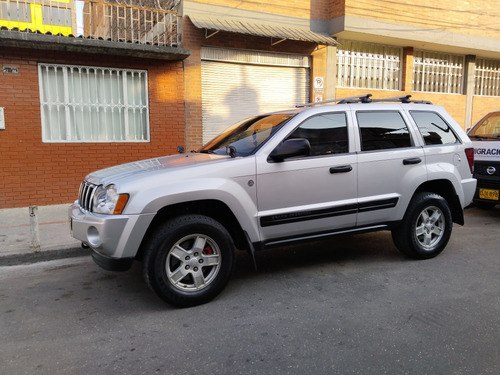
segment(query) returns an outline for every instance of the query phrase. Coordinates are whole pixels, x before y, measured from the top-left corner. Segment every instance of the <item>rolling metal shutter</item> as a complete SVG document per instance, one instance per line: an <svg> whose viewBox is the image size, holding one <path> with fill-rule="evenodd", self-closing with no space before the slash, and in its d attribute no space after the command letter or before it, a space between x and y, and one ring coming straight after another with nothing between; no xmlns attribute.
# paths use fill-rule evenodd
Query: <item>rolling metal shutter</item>
<svg viewBox="0 0 500 375"><path fill-rule="evenodd" d="M282 110L301 104L309 102L309 56L293 55L213 48L202 48L202 108L203 130L203 143L207 142L229 126L248 117L268 112Z"/></svg>

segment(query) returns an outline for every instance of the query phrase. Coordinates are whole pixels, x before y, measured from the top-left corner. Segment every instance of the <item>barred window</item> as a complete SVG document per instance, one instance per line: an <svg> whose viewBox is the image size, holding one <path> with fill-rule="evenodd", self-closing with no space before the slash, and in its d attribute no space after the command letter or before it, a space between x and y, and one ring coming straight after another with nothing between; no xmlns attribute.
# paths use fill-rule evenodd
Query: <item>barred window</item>
<svg viewBox="0 0 500 375"><path fill-rule="evenodd" d="M402 48L373 44L350 41L341 41L341 45L337 47L337 78L339 87L397 90L401 90L401 70Z"/></svg>
<svg viewBox="0 0 500 375"><path fill-rule="evenodd" d="M464 63L465 57L463 56L424 51L415 51L414 57L413 86L414 91L419 91L428 92L462 94L463 86Z"/></svg>
<svg viewBox="0 0 500 375"><path fill-rule="evenodd" d="M475 76L475 95L494 96L500 96L500 60L477 59L476 63Z"/></svg>
<svg viewBox="0 0 500 375"><path fill-rule="evenodd" d="M31 17L30 4L25 3L13 2L8 2L2 1L0 4L0 20L8 21L31 22ZM1 27L2 26L7 26L2 23Z"/></svg>
<svg viewBox="0 0 500 375"><path fill-rule="evenodd" d="M51 64L39 64L38 69L39 77L42 132L43 142L142 142L149 141L149 116L147 82L147 72L142 70L129 70L80 66L70 66Z"/></svg>

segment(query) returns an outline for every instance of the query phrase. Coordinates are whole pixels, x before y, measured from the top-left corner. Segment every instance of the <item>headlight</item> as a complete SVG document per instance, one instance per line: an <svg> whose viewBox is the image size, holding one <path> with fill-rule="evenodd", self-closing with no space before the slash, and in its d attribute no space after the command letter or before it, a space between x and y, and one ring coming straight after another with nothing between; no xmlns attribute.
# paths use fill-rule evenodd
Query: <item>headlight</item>
<svg viewBox="0 0 500 375"><path fill-rule="evenodd" d="M100 186L95 190L93 198L93 212L97 213L106 214L121 214L128 200L128 194L118 194L115 185L111 184L106 186Z"/></svg>

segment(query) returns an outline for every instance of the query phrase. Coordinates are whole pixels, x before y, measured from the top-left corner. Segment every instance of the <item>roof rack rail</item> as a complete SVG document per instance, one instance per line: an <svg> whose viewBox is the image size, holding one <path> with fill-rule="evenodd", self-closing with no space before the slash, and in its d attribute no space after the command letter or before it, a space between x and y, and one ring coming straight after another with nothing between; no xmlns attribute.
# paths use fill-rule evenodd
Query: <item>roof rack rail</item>
<svg viewBox="0 0 500 375"><path fill-rule="evenodd" d="M338 104L353 103L361 102L362 103L369 103L373 100L369 98L373 95L371 94L363 94L365 95L347 97L318 102L307 103L307 104L296 105L297 108L307 107L311 107L317 105L321 105L329 103L333 103L337 102Z"/></svg>
<svg viewBox="0 0 500 375"><path fill-rule="evenodd" d="M372 99L372 102L392 102L411 103L428 104L432 104L432 102L425 100L411 100L411 95L404 95L406 96L392 97L390 98Z"/></svg>
<svg viewBox="0 0 500 375"><path fill-rule="evenodd" d="M432 104L432 102L425 100L411 100L411 95L400 96L396 97L375 99L371 99L372 94L363 94L365 95L347 97L318 102L296 105L297 108L308 107L330 103L344 104L357 103L387 102L415 103L426 104Z"/></svg>

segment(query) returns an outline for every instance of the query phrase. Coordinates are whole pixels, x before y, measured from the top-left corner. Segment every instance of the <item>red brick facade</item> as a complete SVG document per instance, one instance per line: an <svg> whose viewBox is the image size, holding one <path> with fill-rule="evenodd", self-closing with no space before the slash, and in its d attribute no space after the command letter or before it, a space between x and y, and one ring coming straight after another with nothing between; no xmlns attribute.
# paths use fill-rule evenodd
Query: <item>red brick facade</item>
<svg viewBox="0 0 500 375"><path fill-rule="evenodd" d="M3 48L0 58L0 66L18 67L18 74L0 73L0 107L4 107L5 117L5 130L0 130L0 208L69 203L76 198L79 186L85 175L91 171L120 163L174 153L177 145L184 145L183 71L181 62L170 62L113 58L109 56L74 54L58 52ZM148 71L150 123L150 142L144 143L42 143L38 74L38 62L105 67L143 69Z"/></svg>

